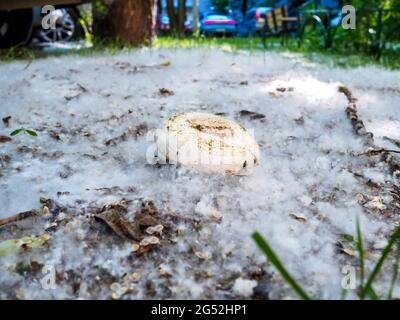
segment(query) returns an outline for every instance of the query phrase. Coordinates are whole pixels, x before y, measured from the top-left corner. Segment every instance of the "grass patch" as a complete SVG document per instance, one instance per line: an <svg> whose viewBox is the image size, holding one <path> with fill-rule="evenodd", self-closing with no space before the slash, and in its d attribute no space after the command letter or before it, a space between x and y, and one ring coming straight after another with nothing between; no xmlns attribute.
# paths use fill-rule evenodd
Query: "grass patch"
<svg viewBox="0 0 400 320"><path fill-rule="evenodd" d="M105 41L93 42L92 39L87 39L77 42L69 42L64 45L60 45L57 47L49 47L45 48L35 47L27 47L19 45L5 49L0 49L0 62L10 62L22 60L27 60L42 59L51 57L74 56L81 56L108 55L112 55L127 51L131 51L137 49L137 48L131 46L127 46L117 41Z"/></svg>
<svg viewBox="0 0 400 320"><path fill-rule="evenodd" d="M299 54L311 62L325 65L329 67L341 67L348 68L371 65L375 65L390 69L400 69L400 49L385 50L383 56L378 60L364 52L355 52L343 47L333 47L330 49L325 49L315 46L305 44L299 48L296 39L292 38L287 39L283 45L281 39L275 38L271 38L267 40L267 48L264 47L260 37L245 38L216 38L202 37L196 38L190 37L186 38L158 37L154 42L153 46L156 48L172 48L177 49L181 48L188 49L209 47L210 48L221 48L234 52L242 50L253 52L286 52Z"/></svg>
<svg viewBox="0 0 400 320"><path fill-rule="evenodd" d="M260 37L244 38L213 38L200 36L202 37L184 37L180 38L172 37L157 37L150 46L155 49L160 49L164 48L175 49L218 48L233 52L243 51L254 52L277 52L294 53L310 62L324 65L328 67L340 67L349 68L372 65L379 66L390 69L400 69L400 50L399 46L394 46L389 50L385 50L383 56L378 60L368 54L361 51L355 52L347 49L343 46L335 47L325 50L317 46L306 44L299 48L296 39L293 38L287 39L283 45L280 39L274 38L268 39L267 44L267 48L264 48ZM80 48L45 50L21 46L17 46L7 49L0 50L0 61L9 62L16 60L30 60L39 58L56 57L67 55L87 56L104 54L111 55L123 52L129 52L137 49L137 47L130 46L117 41L94 41L89 37L84 41L84 45Z"/></svg>
<svg viewBox="0 0 400 320"><path fill-rule="evenodd" d="M299 296L301 298L304 300L310 300L310 296L306 292L294 279L282 264L279 259L275 253L264 238L257 232L253 234L253 238L259 247L264 253L268 258L268 259L274 266L285 280Z"/></svg>
<svg viewBox="0 0 400 320"><path fill-rule="evenodd" d="M373 288L373 285L384 263L387 259L393 248L396 248L392 274L391 284L386 299L392 299L392 295L398 276L400 256L400 227L397 228L391 236L387 245L383 250L381 255L371 272L365 284L364 283L365 272L364 255L364 248L360 223L357 220L357 238L356 243L359 254L359 263L361 276L358 293L359 298L363 300L367 297L372 300L378 300L383 297L377 294ZM298 295L301 299L308 300L310 299L310 295L295 280L286 269L266 240L256 231L252 236L257 245L266 256L269 261L277 270L286 282ZM344 298L346 294L346 289L342 289L342 298Z"/></svg>

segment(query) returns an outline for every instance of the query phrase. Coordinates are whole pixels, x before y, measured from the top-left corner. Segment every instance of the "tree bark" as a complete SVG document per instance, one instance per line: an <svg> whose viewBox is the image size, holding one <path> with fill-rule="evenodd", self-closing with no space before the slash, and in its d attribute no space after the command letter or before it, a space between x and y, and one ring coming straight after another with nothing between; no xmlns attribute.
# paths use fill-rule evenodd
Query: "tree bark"
<svg viewBox="0 0 400 320"><path fill-rule="evenodd" d="M157 0L116 0L111 2L109 1L107 13L102 17L102 21L94 24L94 35L103 38L116 39L135 46L146 45L150 44L155 34L157 10Z"/></svg>
<svg viewBox="0 0 400 320"><path fill-rule="evenodd" d="M179 29L179 34L182 35L184 34L184 30L186 18L186 0L179 0L178 11Z"/></svg>
<svg viewBox="0 0 400 320"><path fill-rule="evenodd" d="M174 0L167 0L167 11L170 23L170 28L173 34L177 34L178 32L179 26L178 17L175 10L174 4Z"/></svg>
<svg viewBox="0 0 400 320"><path fill-rule="evenodd" d="M247 0L243 0L242 3L242 11L243 15L245 15L247 10Z"/></svg>
<svg viewBox="0 0 400 320"><path fill-rule="evenodd" d="M178 0L178 6L177 11L174 5L174 0L167 0L167 10L170 21L170 26L171 30L174 35L183 35L184 33L184 26L186 19L186 0Z"/></svg>

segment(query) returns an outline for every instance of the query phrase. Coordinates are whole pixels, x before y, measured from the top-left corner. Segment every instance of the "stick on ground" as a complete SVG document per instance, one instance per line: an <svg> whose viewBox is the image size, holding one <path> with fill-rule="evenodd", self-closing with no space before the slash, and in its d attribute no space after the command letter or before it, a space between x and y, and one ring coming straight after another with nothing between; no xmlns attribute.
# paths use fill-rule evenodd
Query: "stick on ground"
<svg viewBox="0 0 400 320"><path fill-rule="evenodd" d="M34 210L31 210L19 213L18 213L12 216L2 219L0 219L0 226L6 225L7 224L25 219L36 215L38 213Z"/></svg>

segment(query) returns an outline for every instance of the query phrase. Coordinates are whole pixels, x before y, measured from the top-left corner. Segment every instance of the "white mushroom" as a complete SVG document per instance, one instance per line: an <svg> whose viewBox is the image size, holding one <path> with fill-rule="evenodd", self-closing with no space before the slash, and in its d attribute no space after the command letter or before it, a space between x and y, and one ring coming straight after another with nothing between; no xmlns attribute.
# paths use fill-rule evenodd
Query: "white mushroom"
<svg viewBox="0 0 400 320"><path fill-rule="evenodd" d="M156 133L156 143L158 151L158 157L166 163L175 164L179 164L197 169L204 172L228 174L246 174L250 173L253 167L260 162L260 154L258 145L253 137L245 128L238 124L223 117L205 113L188 112L186 113L180 113L169 118L163 128Z"/></svg>

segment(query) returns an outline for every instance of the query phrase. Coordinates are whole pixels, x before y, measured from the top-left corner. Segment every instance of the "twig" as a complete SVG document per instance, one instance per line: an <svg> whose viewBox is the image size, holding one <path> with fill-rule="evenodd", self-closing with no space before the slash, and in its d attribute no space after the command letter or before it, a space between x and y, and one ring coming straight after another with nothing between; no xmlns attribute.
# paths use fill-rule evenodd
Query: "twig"
<svg viewBox="0 0 400 320"><path fill-rule="evenodd" d="M383 136L383 139L388 141L394 144L398 147L400 148L400 140L398 140L385 136Z"/></svg>
<svg viewBox="0 0 400 320"><path fill-rule="evenodd" d="M347 104L346 112L348 117L351 121L354 129L357 134L363 138L366 145L374 146L373 133L367 131L363 122L358 116L357 105L357 99L353 96L352 92L348 88L344 86L340 86L338 89L339 92L343 93L346 97L348 101L348 106Z"/></svg>
<svg viewBox="0 0 400 320"><path fill-rule="evenodd" d="M373 133L367 131L363 122L359 117L356 104L357 100L353 95L350 89L344 86L339 86L338 91L344 94L348 100L348 104L346 110L347 115L351 122L355 131L359 136L363 138L365 144L371 148L370 150L365 153L370 156L380 153L383 161L387 163L394 174L399 174L400 170L400 160L392 153L400 153L399 151L395 150L387 150L375 145Z"/></svg>
<svg viewBox="0 0 400 320"><path fill-rule="evenodd" d="M222 218L215 217L205 218L200 219L195 217L187 216L182 215L173 213L164 213L163 216L167 217L174 221L181 221L186 223L190 223L194 224L199 223L220 223Z"/></svg>
<svg viewBox="0 0 400 320"><path fill-rule="evenodd" d="M26 65L23 69L24 70L25 70L30 66L33 61L33 58L30 58L30 59Z"/></svg>
<svg viewBox="0 0 400 320"><path fill-rule="evenodd" d="M6 225L7 224L25 219L33 216L37 215L37 211L35 210L28 210L30 211L21 212L7 218L1 219L0 220L0 226Z"/></svg>
<svg viewBox="0 0 400 320"><path fill-rule="evenodd" d="M364 155L369 156L373 156L378 155L384 153L399 153L400 155L400 151L398 150L394 150L382 148L375 149L373 148L369 148L368 150L364 152L358 152L353 154L357 156L362 156Z"/></svg>

